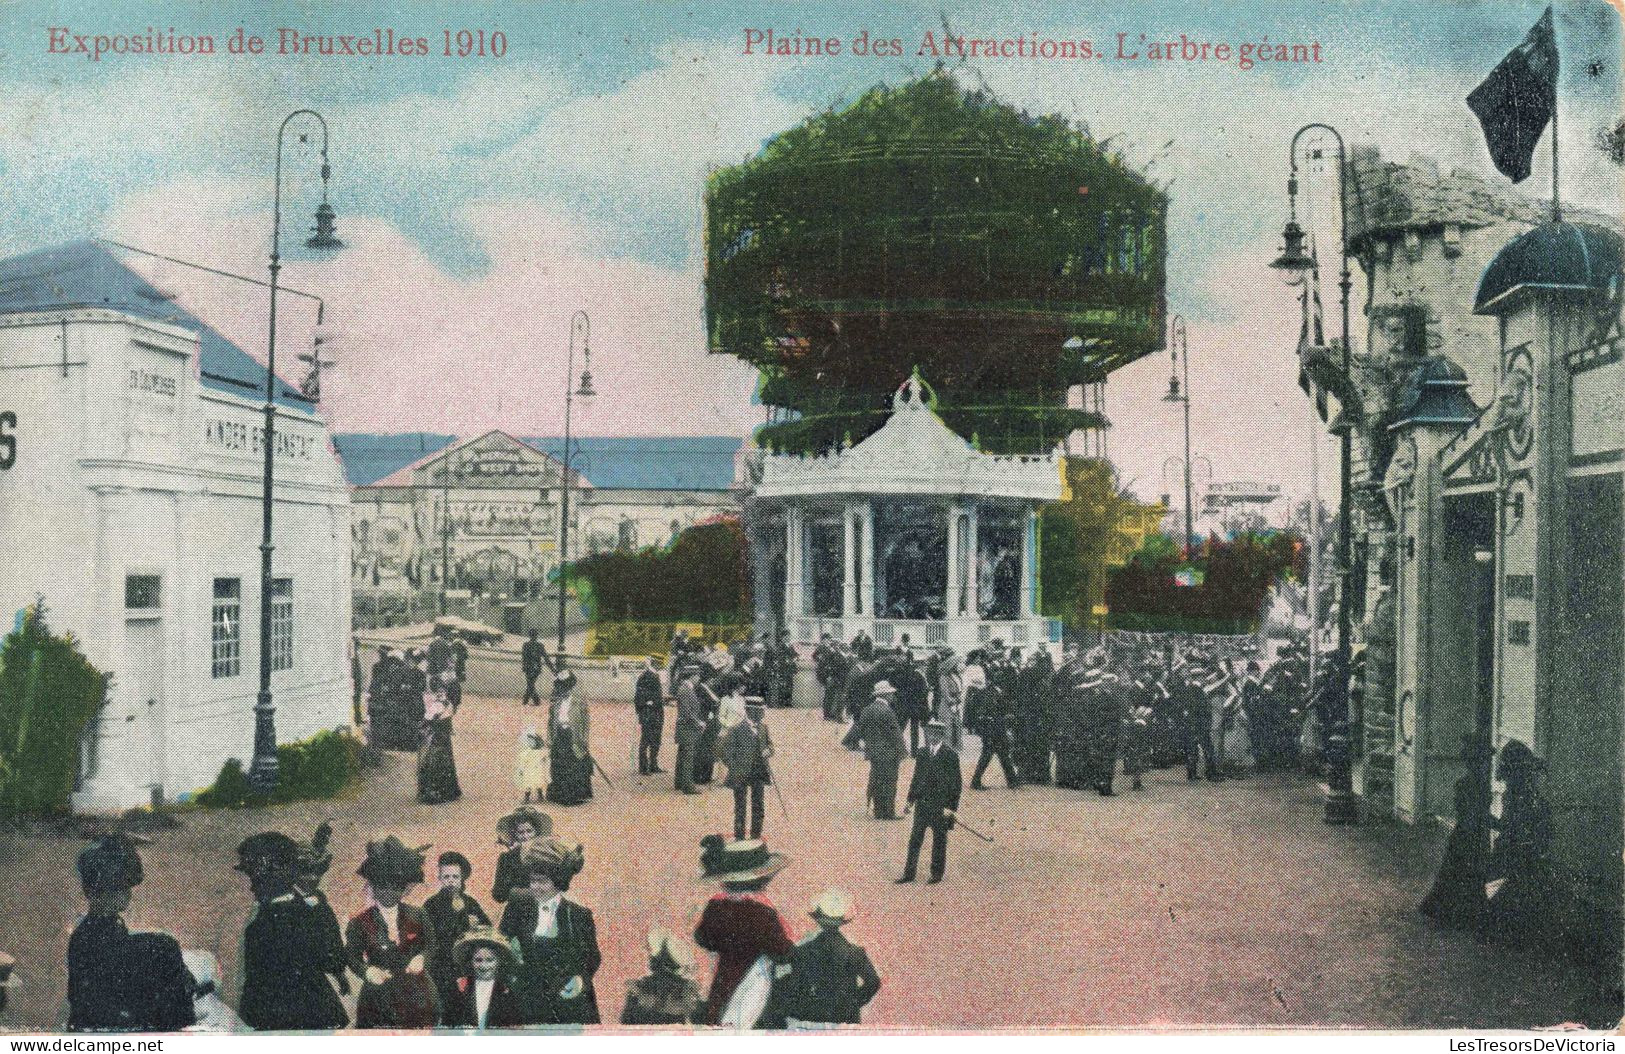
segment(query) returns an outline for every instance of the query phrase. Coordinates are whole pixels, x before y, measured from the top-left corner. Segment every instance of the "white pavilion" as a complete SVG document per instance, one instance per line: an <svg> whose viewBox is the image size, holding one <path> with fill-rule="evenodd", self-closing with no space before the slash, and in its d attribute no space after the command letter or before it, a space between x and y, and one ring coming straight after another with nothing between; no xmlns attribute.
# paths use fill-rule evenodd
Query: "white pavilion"
<svg viewBox="0 0 1625 1054"><path fill-rule="evenodd" d="M819 456L765 455L753 495L751 551L759 629L781 622L795 642L813 643L825 632L845 641L864 631L879 645L938 645L964 652L998 638L1008 645L1034 646L1060 640L1060 623L1039 616L1039 506L1063 499L1064 463L1059 454L1002 456L982 453L952 430L933 410L934 394L916 373L896 391L887 423L860 443Z"/></svg>

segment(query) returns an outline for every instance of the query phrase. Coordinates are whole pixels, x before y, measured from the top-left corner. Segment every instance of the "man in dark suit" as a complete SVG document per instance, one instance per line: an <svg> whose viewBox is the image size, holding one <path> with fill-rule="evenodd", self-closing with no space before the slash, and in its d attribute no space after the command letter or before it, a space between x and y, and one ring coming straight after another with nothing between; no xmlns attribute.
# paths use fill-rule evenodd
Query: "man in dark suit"
<svg viewBox="0 0 1625 1054"><path fill-rule="evenodd" d="M962 791L962 777L959 755L944 743L946 727L942 722L933 720L926 725L926 750L916 759L907 798L913 819L904 872L897 883L913 882L917 873L917 864L927 828L933 833L929 883L940 882L945 873L948 833L954 822Z"/></svg>
<svg viewBox="0 0 1625 1054"><path fill-rule="evenodd" d="M546 657L545 647L538 639L538 632L534 629L529 631L528 639L521 647L521 665L526 684L521 705L541 705L541 699L536 689L536 681L541 675Z"/></svg>
<svg viewBox="0 0 1625 1054"><path fill-rule="evenodd" d="M656 774L664 772L657 766L663 731L663 689L660 678L658 657L652 655L647 657L644 670L639 674L634 690L633 704L640 728L638 755L639 772L643 775Z"/></svg>
<svg viewBox="0 0 1625 1054"><path fill-rule="evenodd" d="M81 853L76 864L89 911L72 932L67 949L69 1031L173 1032L195 1023L191 980L175 938L159 933L129 933L121 916L130 904L132 889L143 881L144 873L139 855L127 836L116 834L102 838Z"/></svg>
<svg viewBox="0 0 1625 1054"><path fill-rule="evenodd" d="M870 767L867 795L876 819L888 820L897 819L895 807L896 787L901 760L906 752L906 743L893 706L896 692L889 682L881 681L873 687L873 700L859 716L856 729Z"/></svg>
<svg viewBox="0 0 1625 1054"><path fill-rule="evenodd" d="M243 934L243 982L238 1014L249 1027L264 1031L324 1030L344 1028L350 1020L327 977L335 965L329 936L325 931L330 914L322 915L294 888L301 858L298 844L280 832L263 832L243 840L238 847L240 862L234 867L248 877L257 903Z"/></svg>
<svg viewBox="0 0 1625 1054"><path fill-rule="evenodd" d="M1009 698L1005 691L991 683L968 706L966 727L981 738L981 752L971 782L972 789L983 790L982 778L992 760L997 758L1008 787L1014 789L1022 784L1011 758L1011 736L1013 720ZM990 673L989 680L993 680L995 675Z"/></svg>
<svg viewBox="0 0 1625 1054"><path fill-rule="evenodd" d="M908 653L903 652L897 672L897 708L900 721L908 726L908 750L914 754L920 749L922 725L930 716L930 685L919 666Z"/></svg>
<svg viewBox="0 0 1625 1054"><path fill-rule="evenodd" d="M860 1024L862 1009L875 997L882 983L865 950L847 940L839 929L853 918L851 900L842 890L828 889L814 902L809 913L819 928L818 934L796 945L780 968L760 1026L771 1028L795 1028L799 1024Z"/></svg>
<svg viewBox="0 0 1625 1054"><path fill-rule="evenodd" d="M699 694L699 669L697 665L688 664L678 667L678 686L676 690L677 710L674 734L677 746L674 780L675 789L686 794L698 794L694 781L695 752L707 723L706 708Z"/></svg>

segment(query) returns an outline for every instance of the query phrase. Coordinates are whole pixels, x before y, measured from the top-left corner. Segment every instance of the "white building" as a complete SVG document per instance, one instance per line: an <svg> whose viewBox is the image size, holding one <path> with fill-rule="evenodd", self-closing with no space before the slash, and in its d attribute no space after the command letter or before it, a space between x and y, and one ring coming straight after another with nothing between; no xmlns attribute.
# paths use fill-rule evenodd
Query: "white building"
<svg viewBox="0 0 1625 1054"><path fill-rule="evenodd" d="M264 367L170 300L97 244L83 241L0 262L0 420L8 423L0 460L0 613L8 630L14 613L43 596L54 631L72 631L95 666L114 675L112 691L97 732L86 740L76 807L94 811L175 798L210 785L227 759L251 760L258 683L263 393ZM286 743L352 723L347 645L350 625L349 496L324 425L294 388L283 384L278 394L272 659L277 738Z"/></svg>
<svg viewBox="0 0 1625 1054"><path fill-rule="evenodd" d="M824 631L844 640L864 631L880 645L899 644L906 633L913 645L945 644L962 653L997 640L1030 647L1060 640L1060 622L1040 616L1038 509L1064 498L1063 460L1055 454L997 456L980 452L943 422L927 400L935 397L916 372L894 395L892 414L880 429L856 445L820 456L773 455L761 458L748 524L757 628L764 629L781 619L795 642L816 642Z"/></svg>

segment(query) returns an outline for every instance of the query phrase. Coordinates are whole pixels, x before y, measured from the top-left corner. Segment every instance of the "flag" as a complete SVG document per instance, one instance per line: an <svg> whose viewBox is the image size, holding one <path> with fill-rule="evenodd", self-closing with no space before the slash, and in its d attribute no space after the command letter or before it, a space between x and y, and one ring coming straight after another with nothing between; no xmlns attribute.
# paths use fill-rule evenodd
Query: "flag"
<svg viewBox="0 0 1625 1054"><path fill-rule="evenodd" d="M1513 49L1466 99L1467 105L1479 119L1495 167L1516 184L1529 177L1533 150L1555 111L1559 57L1553 23L1553 13L1550 5L1520 45Z"/></svg>
<svg viewBox="0 0 1625 1054"><path fill-rule="evenodd" d="M1309 365L1316 352L1325 345L1323 304L1320 293L1320 281L1317 249L1311 238L1311 252L1312 266L1300 300L1303 312L1298 351L1300 362L1299 385L1306 395L1313 395L1319 415L1324 422L1328 416L1328 404L1326 391L1312 376Z"/></svg>

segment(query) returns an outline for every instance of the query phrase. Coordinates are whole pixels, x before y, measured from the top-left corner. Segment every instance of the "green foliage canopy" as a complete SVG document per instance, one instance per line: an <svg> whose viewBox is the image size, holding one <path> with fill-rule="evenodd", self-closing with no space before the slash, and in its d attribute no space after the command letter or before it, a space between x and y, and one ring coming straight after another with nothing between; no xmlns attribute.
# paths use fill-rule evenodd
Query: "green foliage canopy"
<svg viewBox="0 0 1625 1054"><path fill-rule="evenodd" d="M48 626L43 601L25 610L20 628L0 643L0 815L37 815L67 812L78 775L83 738L91 733L107 698L111 677L97 670L83 655L71 635L53 635Z"/></svg>
<svg viewBox="0 0 1625 1054"><path fill-rule="evenodd" d="M720 517L711 522L698 524L681 532L668 548L604 552L574 563L572 573L589 584L582 596L591 598L593 621L686 621L718 624L748 622L751 604L745 535L737 517Z"/></svg>
<svg viewBox="0 0 1625 1054"><path fill-rule="evenodd" d="M962 436L976 433L991 452L1034 452L1047 449L1073 429L1101 425L1097 415L1065 406L1068 386L1103 380L1110 371L1160 347L1165 311L1166 194L1107 148L1057 115L1033 117L938 72L896 88L876 87L848 108L821 114L771 140L758 156L712 174L707 190L707 311L710 348L755 364L762 373L762 401L794 412L791 419L764 429L761 439L773 448L812 451L863 438L883 422L889 393L917 366L941 394L943 416Z"/></svg>

